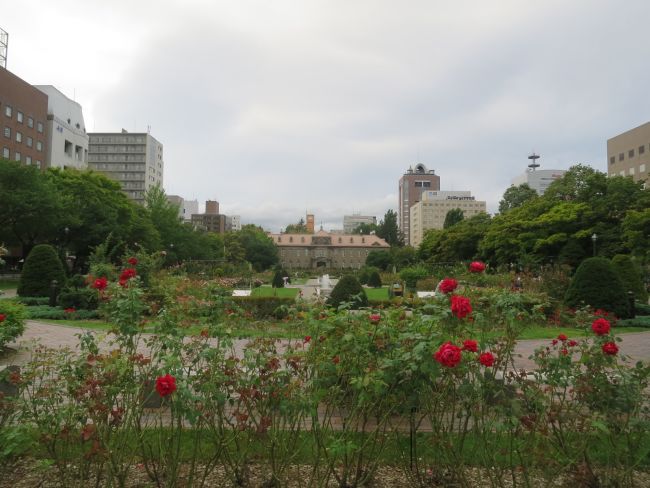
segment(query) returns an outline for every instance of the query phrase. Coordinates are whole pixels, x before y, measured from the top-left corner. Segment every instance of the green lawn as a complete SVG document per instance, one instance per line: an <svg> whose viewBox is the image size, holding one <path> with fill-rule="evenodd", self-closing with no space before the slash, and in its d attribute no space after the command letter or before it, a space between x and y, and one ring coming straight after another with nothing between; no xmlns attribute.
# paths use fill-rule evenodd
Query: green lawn
<svg viewBox="0 0 650 488"><path fill-rule="evenodd" d="M299 288L273 288L269 286L261 286L252 290L251 296L262 297L272 297L274 296L284 298L295 298L299 292Z"/></svg>
<svg viewBox="0 0 650 488"><path fill-rule="evenodd" d="M364 288L369 301L383 301L389 299L389 287L383 287L381 288Z"/></svg>

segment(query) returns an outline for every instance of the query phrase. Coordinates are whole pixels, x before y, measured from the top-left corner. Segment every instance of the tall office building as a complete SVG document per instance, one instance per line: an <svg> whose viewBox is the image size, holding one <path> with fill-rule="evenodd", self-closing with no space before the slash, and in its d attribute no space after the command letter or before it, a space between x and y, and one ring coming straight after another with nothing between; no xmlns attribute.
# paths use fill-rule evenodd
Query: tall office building
<svg viewBox="0 0 650 488"><path fill-rule="evenodd" d="M410 208L416 203L421 200L422 193L426 191L434 191L440 189L440 177L436 175L434 170L428 170L424 164L417 164L414 168L410 167L404 175L399 180L398 224L404 238L405 244L410 245Z"/></svg>
<svg viewBox="0 0 650 488"><path fill-rule="evenodd" d="M528 168L524 173L512 179L511 184L513 186L519 186L523 184L527 184L531 188L535 190L539 195L543 195L548 187L556 180L562 178L566 172L565 170L539 170L540 164L536 161L541 158L539 155L533 152L528 158L531 162L529 163Z"/></svg>
<svg viewBox="0 0 650 488"><path fill-rule="evenodd" d="M631 176L636 181L649 179L650 173L650 121L638 127L634 128L607 140L607 159L608 163L607 170L608 176Z"/></svg>
<svg viewBox="0 0 650 488"><path fill-rule="evenodd" d="M2 136L0 140L1 151L0 156L5 159L17 161L27 165L34 165L45 168L48 148L48 141L46 124L48 111L48 96L6 69L0 67L0 125L2 129Z"/></svg>
<svg viewBox="0 0 650 488"><path fill-rule="evenodd" d="M481 213L486 213L486 201L478 201L472 196L470 191L427 191L422 194L421 200L412 206L410 210L410 236L409 243L414 247L418 247L421 243L427 230L434 229L442 229L448 212L454 209L459 209L463 211L464 218L468 218Z"/></svg>
<svg viewBox="0 0 650 488"><path fill-rule="evenodd" d="M52 85L33 85L48 96L47 132L48 142L48 148L46 159L48 167L86 169L89 143L89 137L86 131L81 105L70 99Z"/></svg>
<svg viewBox="0 0 650 488"><path fill-rule="evenodd" d="M129 133L123 129L121 133L90 133L88 160L88 168L103 173L112 179L120 183L127 196L138 203L144 204L145 192L158 183L162 188L164 171L163 145L148 133Z"/></svg>

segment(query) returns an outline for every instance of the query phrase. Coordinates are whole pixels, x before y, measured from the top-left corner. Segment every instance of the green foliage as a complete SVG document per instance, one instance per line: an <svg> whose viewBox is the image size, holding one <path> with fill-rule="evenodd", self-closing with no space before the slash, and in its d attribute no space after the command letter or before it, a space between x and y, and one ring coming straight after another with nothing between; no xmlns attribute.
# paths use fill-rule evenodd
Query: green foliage
<svg viewBox="0 0 650 488"><path fill-rule="evenodd" d="M380 288L382 287L382 283L380 275L378 270L375 269L370 272L367 282L367 285L373 288Z"/></svg>
<svg viewBox="0 0 650 488"><path fill-rule="evenodd" d="M442 230L430 230L426 232L418 251L420 259L431 265L438 263L452 263L474 259L479 253L479 243L486 233L491 223L491 217L484 212L466 219L449 228Z"/></svg>
<svg viewBox="0 0 650 488"><path fill-rule="evenodd" d="M383 270L387 270L392 264L392 257L390 251L380 250L371 250L368 255L365 262L366 266L370 267L374 267Z"/></svg>
<svg viewBox="0 0 650 488"><path fill-rule="evenodd" d="M245 253L245 259L252 264L255 271L263 271L270 268L278 262L278 257L277 248L272 240L261 227L250 224L244 226L237 234L239 242Z"/></svg>
<svg viewBox="0 0 650 488"><path fill-rule="evenodd" d="M62 308L74 308L78 310L82 309L87 310L96 310L98 307L98 296L96 290L89 288L82 288L78 289L68 288L60 292L58 299L58 305Z"/></svg>
<svg viewBox="0 0 650 488"><path fill-rule="evenodd" d="M23 297L19 296L14 299L17 302L22 304L26 306L47 305L49 304L49 297Z"/></svg>
<svg viewBox="0 0 650 488"><path fill-rule="evenodd" d="M647 303L635 302L635 307L636 315L639 316L650 316L650 305Z"/></svg>
<svg viewBox="0 0 650 488"><path fill-rule="evenodd" d="M418 280L420 280L428 276L429 274L428 270L422 266L412 267L403 269L400 273L400 278L405 282L407 289L412 290L412 291L416 289Z"/></svg>
<svg viewBox="0 0 650 488"><path fill-rule="evenodd" d="M634 318L619 320L616 323L616 327L637 327L650 328L650 315L639 315Z"/></svg>
<svg viewBox="0 0 650 488"><path fill-rule="evenodd" d="M275 288L283 288L284 286L284 281L283 277L288 276L284 270L280 269L275 271L272 282L272 287Z"/></svg>
<svg viewBox="0 0 650 488"><path fill-rule="evenodd" d="M377 224L371 223L362 223L353 229L352 234L361 235L369 235L373 233L376 234L379 228Z"/></svg>
<svg viewBox="0 0 650 488"><path fill-rule="evenodd" d="M378 268L371 266L362 266L357 273L357 278L362 285L367 285L371 274L374 271L378 271Z"/></svg>
<svg viewBox="0 0 650 488"><path fill-rule="evenodd" d="M4 321L0 322L0 353L8 343L13 341L24 333L25 308L22 304L9 300L0 300L0 314L3 314L5 317ZM0 405L0 417L2 414L2 408Z"/></svg>
<svg viewBox="0 0 650 488"><path fill-rule="evenodd" d="M634 298L646 304L648 300L648 294L645 288L642 277L640 267L634 262L630 256L618 254L612 258L612 263L622 282L624 291L626 292L630 291L634 293Z"/></svg>
<svg viewBox="0 0 650 488"><path fill-rule="evenodd" d="M327 300L327 304L333 307L338 308L343 302L352 303L352 308L365 307L368 303L367 295L359 282L353 275L344 275L337 283L332 290Z"/></svg>
<svg viewBox="0 0 650 488"><path fill-rule="evenodd" d="M47 305L34 306L26 307L26 318L33 320L45 320L49 319L54 320L88 320L101 318L101 314L96 310L86 310L82 309L71 312L66 312L65 309L59 306L55 307L51 307Z"/></svg>
<svg viewBox="0 0 650 488"><path fill-rule="evenodd" d="M65 277L63 266L56 252L52 246L42 244L34 247L28 256L25 262L18 287L17 294L21 296L49 296L51 292L51 284L53 280L56 280L59 286L64 285Z"/></svg>
<svg viewBox="0 0 650 488"><path fill-rule="evenodd" d="M379 225L376 232L376 235L384 239L391 247L396 246L402 246L404 243L403 237L398 227L397 213L392 209L387 211Z"/></svg>
<svg viewBox="0 0 650 488"><path fill-rule="evenodd" d="M443 225L443 229L446 229L455 225L460 222L464 219L464 214L463 210L459 208L455 208L448 211L445 218Z"/></svg>
<svg viewBox="0 0 650 488"><path fill-rule="evenodd" d="M505 191L502 199L499 203L499 213L503 214L510 210L521 206L528 201L529 201L538 197L537 191L533 189L527 184L525 183L518 186L511 186Z"/></svg>
<svg viewBox="0 0 650 488"><path fill-rule="evenodd" d="M306 234L310 233L308 230L306 225L304 219L301 218L296 224L291 224L287 226L284 232L288 234Z"/></svg>
<svg viewBox="0 0 650 488"><path fill-rule="evenodd" d="M617 273L610 261L604 258L595 257L584 260L575 273L565 296L565 302L569 307L577 308L586 304L596 309L601 309L613 313L620 318L625 318L629 316L629 304L627 296L624 290L624 286Z"/></svg>
<svg viewBox="0 0 650 488"><path fill-rule="evenodd" d="M253 318L259 320L274 318L278 307L290 307L295 304L295 298L267 296L250 296L246 297L233 297L232 299L234 303L246 313L247 313Z"/></svg>

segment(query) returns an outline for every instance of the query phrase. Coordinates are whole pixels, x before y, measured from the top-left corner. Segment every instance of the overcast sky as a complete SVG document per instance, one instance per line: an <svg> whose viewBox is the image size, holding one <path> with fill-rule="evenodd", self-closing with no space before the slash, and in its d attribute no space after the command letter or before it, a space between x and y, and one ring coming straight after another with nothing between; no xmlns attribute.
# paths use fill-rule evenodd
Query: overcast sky
<svg viewBox="0 0 650 488"><path fill-rule="evenodd" d="M388 209L397 209L398 180L409 166L421 162L441 176L441 190L469 190L493 212L512 178L525 171L531 151L541 154L541 169L566 169L578 161L606 171L606 139L650 120L650 2L646 0L445 1L321 0L155 0L0 0L0 27L9 32L8 69L32 84L52 84L82 104L87 131L147 131L164 144L165 192L191 199L218 199L223 214L240 214L244 223L256 223L275 231L311 212L325 228L341 228L343 215L355 212L382 217Z"/></svg>

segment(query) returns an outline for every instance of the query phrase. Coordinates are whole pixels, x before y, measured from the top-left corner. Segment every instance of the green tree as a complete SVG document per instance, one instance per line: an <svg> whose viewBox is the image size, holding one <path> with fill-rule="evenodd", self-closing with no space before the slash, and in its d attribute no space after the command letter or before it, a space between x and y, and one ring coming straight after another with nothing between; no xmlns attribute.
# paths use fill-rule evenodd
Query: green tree
<svg viewBox="0 0 650 488"><path fill-rule="evenodd" d="M245 252L245 259L250 262L256 271L263 271L275 265L278 261L278 256L277 249L273 241L262 228L251 224L242 227L238 234L239 241Z"/></svg>
<svg viewBox="0 0 650 488"><path fill-rule="evenodd" d="M429 274L428 270L422 266L416 266L403 269L400 273L400 277L405 283L406 287L410 290L415 290L416 288L417 281L422 279L428 276Z"/></svg>
<svg viewBox="0 0 650 488"><path fill-rule="evenodd" d="M59 234L63 234L63 230L66 226L62 221L63 216L61 195L46 176L34 166L24 166L19 163L0 160L0 240L12 245L20 245L22 249L22 254L25 258L35 244L54 241Z"/></svg>
<svg viewBox="0 0 650 488"><path fill-rule="evenodd" d="M304 219L301 218L296 224L290 224L286 227L285 232L285 233L290 234L308 234L310 233L305 223Z"/></svg>
<svg viewBox="0 0 650 488"><path fill-rule="evenodd" d="M419 261L417 250L411 246L405 246L403 247L393 247L390 251L392 264L398 269L414 265Z"/></svg>
<svg viewBox="0 0 650 488"><path fill-rule="evenodd" d="M381 288L382 284L381 277L377 269L373 269L370 273L367 284L371 287L376 288Z"/></svg>
<svg viewBox="0 0 650 488"><path fill-rule="evenodd" d="M376 234L379 228L377 224L365 223L360 223L352 232L352 234L359 235L367 235Z"/></svg>
<svg viewBox="0 0 650 488"><path fill-rule="evenodd" d="M17 291L19 296L49 296L51 292L51 284L54 279L60 287L64 285L65 277L63 266L56 252L52 246L45 244L40 244L33 248L25 261L21 275Z"/></svg>
<svg viewBox="0 0 650 488"><path fill-rule="evenodd" d="M333 288L327 300L327 304L334 307L338 307L341 303L346 302L352 303L352 308L357 308L367 306L368 302L367 296L359 281L352 275L344 275Z"/></svg>
<svg viewBox="0 0 650 488"><path fill-rule="evenodd" d="M386 250L371 250L366 259L365 265L371 267L375 267L381 270L386 270L393 264L392 257L391 253Z"/></svg>
<svg viewBox="0 0 650 488"><path fill-rule="evenodd" d="M464 214L463 210L459 208L455 208L448 211L445 217L445 220L443 224L443 230L453 226L460 222L464 219Z"/></svg>
<svg viewBox="0 0 650 488"><path fill-rule="evenodd" d="M450 263L474 259L478 254L479 243L491 225L491 218L488 214L482 213L463 220L450 228L439 230L432 229L426 232L418 251L419 259L431 264L440 263Z"/></svg>
<svg viewBox="0 0 650 488"><path fill-rule="evenodd" d="M398 228L397 213L391 209L386 212L383 220L380 223L377 230L376 235L385 240L391 247L396 246L401 246L404 244L402 235Z"/></svg>
<svg viewBox="0 0 650 488"><path fill-rule="evenodd" d="M499 203L499 213L503 214L514 208L518 208L526 202L538 197L538 193L527 184L525 183L518 186L511 186L505 191L502 199Z"/></svg>
<svg viewBox="0 0 650 488"><path fill-rule="evenodd" d="M648 299L648 294L643 281L641 268L634 262L630 256L618 254L612 258L612 263L622 282L624 291L634 293L635 299L643 303L647 303Z"/></svg>
<svg viewBox="0 0 650 488"><path fill-rule="evenodd" d="M618 318L626 318L629 314L629 304L624 285L609 259L598 257L584 259L576 271L565 295L565 303L570 307L576 308L586 304L594 308L613 312Z"/></svg>

